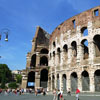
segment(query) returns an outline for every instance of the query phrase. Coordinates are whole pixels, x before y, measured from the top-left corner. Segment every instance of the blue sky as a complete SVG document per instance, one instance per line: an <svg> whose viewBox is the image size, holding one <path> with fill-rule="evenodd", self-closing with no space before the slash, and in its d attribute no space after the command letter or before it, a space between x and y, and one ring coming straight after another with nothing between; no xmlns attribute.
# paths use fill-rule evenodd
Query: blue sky
<svg viewBox="0 0 100 100"><path fill-rule="evenodd" d="M76 15L80 13L96 6L100 5L100 0L0 0L0 33L2 29L7 28L10 30L9 34L9 38L8 42L5 42L4 40L5 36L6 35L2 34L2 38L0 42L0 56L2 56L2 58L0 58L0 63L4 63L8 65L8 67L12 70L21 69L25 69L26 67L26 56L27 52L31 51L31 41L33 38L36 30L36 26L40 26L49 33L53 33L51 32L60 24L64 21L71 17Z"/></svg>

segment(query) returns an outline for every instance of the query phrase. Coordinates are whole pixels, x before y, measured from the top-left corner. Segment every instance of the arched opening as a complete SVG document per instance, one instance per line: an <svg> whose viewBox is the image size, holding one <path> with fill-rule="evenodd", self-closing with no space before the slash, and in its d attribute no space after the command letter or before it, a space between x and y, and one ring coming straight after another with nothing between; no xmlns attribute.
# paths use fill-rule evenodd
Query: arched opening
<svg viewBox="0 0 100 100"><path fill-rule="evenodd" d="M44 48L39 52L42 54L48 54L48 50Z"/></svg>
<svg viewBox="0 0 100 100"><path fill-rule="evenodd" d="M54 86L55 78L53 74L52 79L52 88L54 91L55 88L55 84Z"/></svg>
<svg viewBox="0 0 100 100"><path fill-rule="evenodd" d="M70 79L71 77L71 91L74 92L76 91L77 87L77 76L76 72L74 72L72 73Z"/></svg>
<svg viewBox="0 0 100 100"><path fill-rule="evenodd" d="M40 59L40 66L48 66L48 58L46 56L42 56Z"/></svg>
<svg viewBox="0 0 100 100"><path fill-rule="evenodd" d="M82 90L85 91L89 91L90 90L89 86L90 88L90 84L89 75L87 71L83 71L81 75L82 79Z"/></svg>
<svg viewBox="0 0 100 100"><path fill-rule="evenodd" d="M30 66L33 67L37 66L36 65L36 54L34 54L31 58L31 62Z"/></svg>
<svg viewBox="0 0 100 100"><path fill-rule="evenodd" d="M71 44L72 48L72 53L75 58L77 55L77 44L74 40Z"/></svg>
<svg viewBox="0 0 100 100"><path fill-rule="evenodd" d="M34 90L35 84L35 72L31 71L31 73L30 71L28 75L27 88L33 88Z"/></svg>
<svg viewBox="0 0 100 100"><path fill-rule="evenodd" d="M100 92L100 69L98 70L96 70L94 74L95 87L95 91Z"/></svg>
<svg viewBox="0 0 100 100"><path fill-rule="evenodd" d="M60 63L60 58L61 54L60 56L61 51L59 47L57 50L58 59L58 63Z"/></svg>
<svg viewBox="0 0 100 100"><path fill-rule="evenodd" d="M83 27L81 30L82 35L84 36L88 36L88 31L87 27Z"/></svg>
<svg viewBox="0 0 100 100"><path fill-rule="evenodd" d="M47 69L43 69L42 71L41 69L41 73L40 76L41 74L40 79L40 87L47 88L48 76L48 70Z"/></svg>
<svg viewBox="0 0 100 100"><path fill-rule="evenodd" d="M94 11L94 16L99 16L99 10L97 9L95 10Z"/></svg>
<svg viewBox="0 0 100 100"><path fill-rule="evenodd" d="M55 66L55 51L53 51L53 63Z"/></svg>
<svg viewBox="0 0 100 100"><path fill-rule="evenodd" d="M95 35L93 39L94 41L95 47L95 51L96 57L99 57L100 55L100 35Z"/></svg>
<svg viewBox="0 0 100 100"><path fill-rule="evenodd" d="M65 44L63 47L63 54L64 52L63 57L63 61L66 65L66 62L68 58L68 46Z"/></svg>
<svg viewBox="0 0 100 100"><path fill-rule="evenodd" d="M63 91L66 91L66 74L63 74L62 78L63 80Z"/></svg>
<svg viewBox="0 0 100 100"><path fill-rule="evenodd" d="M59 74L57 74L57 90L60 90L60 85Z"/></svg>
<svg viewBox="0 0 100 100"><path fill-rule="evenodd" d="M83 59L88 59L89 55L88 42L85 38L83 41L82 39L81 45L82 43L83 53Z"/></svg>
<svg viewBox="0 0 100 100"><path fill-rule="evenodd" d="M56 44L54 40L53 45L53 47L56 47Z"/></svg>

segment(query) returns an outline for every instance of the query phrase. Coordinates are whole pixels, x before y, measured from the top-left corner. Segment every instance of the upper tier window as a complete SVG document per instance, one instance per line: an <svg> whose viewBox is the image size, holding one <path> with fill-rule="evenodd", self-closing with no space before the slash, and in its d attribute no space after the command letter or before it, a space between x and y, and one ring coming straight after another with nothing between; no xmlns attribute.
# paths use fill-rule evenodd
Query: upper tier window
<svg viewBox="0 0 100 100"><path fill-rule="evenodd" d="M94 11L94 16L99 16L99 10L97 9L95 10Z"/></svg>
<svg viewBox="0 0 100 100"><path fill-rule="evenodd" d="M53 47L57 46L56 45L54 41L53 43Z"/></svg>
<svg viewBox="0 0 100 100"><path fill-rule="evenodd" d="M73 22L74 29L76 27L76 23L75 20L71 21Z"/></svg>
<svg viewBox="0 0 100 100"><path fill-rule="evenodd" d="M84 36L88 36L88 31L87 27L83 27L81 30L81 32L83 35Z"/></svg>

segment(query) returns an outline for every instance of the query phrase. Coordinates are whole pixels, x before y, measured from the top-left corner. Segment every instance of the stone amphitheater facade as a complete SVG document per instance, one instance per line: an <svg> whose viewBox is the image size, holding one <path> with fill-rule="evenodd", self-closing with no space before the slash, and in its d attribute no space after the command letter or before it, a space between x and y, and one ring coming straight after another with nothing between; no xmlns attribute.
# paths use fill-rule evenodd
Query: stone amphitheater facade
<svg viewBox="0 0 100 100"><path fill-rule="evenodd" d="M51 91L55 88L60 90L67 91L70 89L73 93L78 87L82 92L91 92L100 91L100 6L96 7L81 13L65 21L58 26L52 33L49 43L49 64L50 68L48 76L48 90Z"/></svg>
<svg viewBox="0 0 100 100"><path fill-rule="evenodd" d="M52 33L49 39L47 34L42 28L38 27L34 39L33 37L32 46L32 50L27 55L27 60L26 69L23 71L22 88L26 88L29 80L29 82L33 81L35 85L34 86L35 88L40 87L44 87L48 89L48 91L52 91L56 88L58 90L68 91L69 89L73 92L75 92L76 88L78 88L83 92L92 92L99 91L100 93L100 6L96 7L81 13L65 21L58 26ZM47 76L48 74L48 78L44 79L46 78L43 76ZM41 83L45 82L45 86ZM30 79L29 77L30 75L31 77ZM32 75L33 72L33 77ZM44 77L43 79L41 78Z"/></svg>

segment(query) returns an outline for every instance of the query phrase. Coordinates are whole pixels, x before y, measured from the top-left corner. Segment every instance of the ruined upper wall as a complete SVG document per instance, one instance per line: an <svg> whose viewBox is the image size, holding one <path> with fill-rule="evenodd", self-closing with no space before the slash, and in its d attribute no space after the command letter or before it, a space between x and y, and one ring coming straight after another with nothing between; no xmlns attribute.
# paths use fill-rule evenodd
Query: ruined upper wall
<svg viewBox="0 0 100 100"><path fill-rule="evenodd" d="M47 47L48 48L49 45L49 38L50 38L50 35L44 30L40 26L38 26L35 33L35 35L32 41L32 49L31 49L31 54L33 54L34 52L38 51L38 49L40 49L41 47L44 47L44 48ZM39 48L40 47L40 48Z"/></svg>
<svg viewBox="0 0 100 100"><path fill-rule="evenodd" d="M55 41L55 38L60 36L62 32L63 33L64 33L68 31L69 30L73 31L71 32L76 32L76 27L79 26L82 28L82 27L86 27L89 21L92 21L94 29L95 28L96 28L100 27L100 6L98 6L96 7L81 13L75 16L74 16L71 18L67 20L62 23L57 27L56 28L52 33L51 37L50 38L50 43L53 41ZM99 15L97 16L95 16L95 11L97 11L98 9ZM74 23L73 23L75 20L75 26L74 28Z"/></svg>
<svg viewBox="0 0 100 100"><path fill-rule="evenodd" d="M50 36L48 33L39 26L38 25L35 36L32 41L32 42L35 41L36 41L36 44L39 45L43 44L48 45Z"/></svg>

